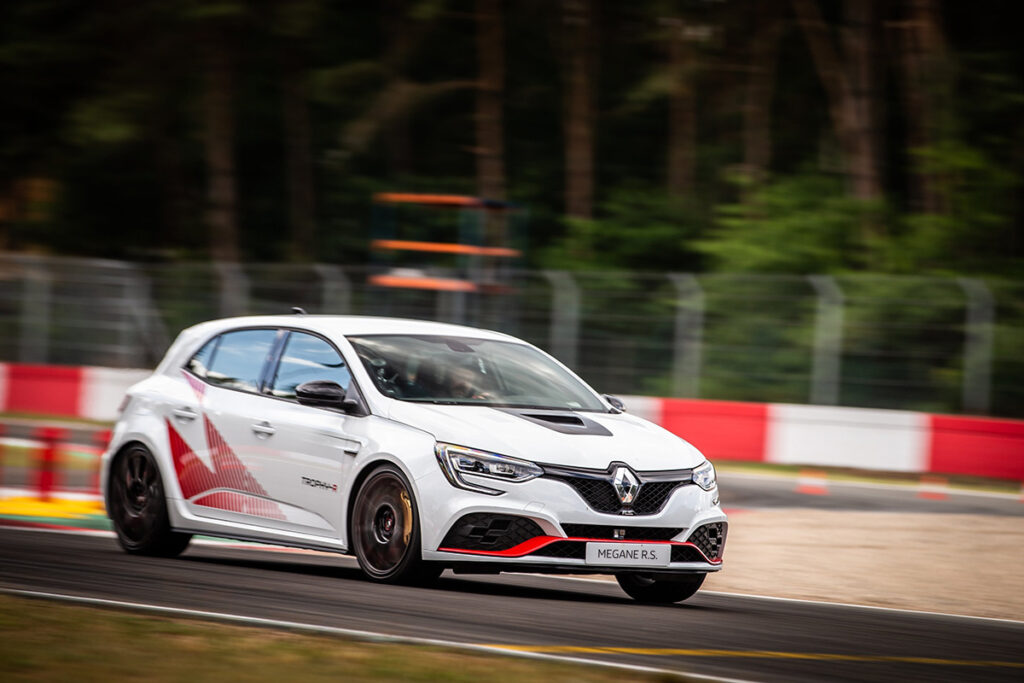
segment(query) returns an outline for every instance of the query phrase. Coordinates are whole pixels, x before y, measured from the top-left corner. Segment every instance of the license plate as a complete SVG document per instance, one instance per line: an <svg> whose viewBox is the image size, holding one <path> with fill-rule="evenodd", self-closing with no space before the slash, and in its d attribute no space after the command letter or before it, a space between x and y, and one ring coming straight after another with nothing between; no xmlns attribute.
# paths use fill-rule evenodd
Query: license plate
<svg viewBox="0 0 1024 683"><path fill-rule="evenodd" d="M671 546L667 544L627 543L599 543L591 542L586 544L586 564L591 565L618 566L666 566L670 563L671 551Z"/></svg>

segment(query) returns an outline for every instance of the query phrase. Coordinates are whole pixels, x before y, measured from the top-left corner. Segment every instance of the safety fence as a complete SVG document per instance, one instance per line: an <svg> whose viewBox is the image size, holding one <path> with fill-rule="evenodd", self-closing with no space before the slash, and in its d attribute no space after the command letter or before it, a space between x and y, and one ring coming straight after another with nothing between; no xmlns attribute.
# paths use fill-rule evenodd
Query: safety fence
<svg viewBox="0 0 1024 683"><path fill-rule="evenodd" d="M501 282L478 282L474 292L391 288L373 285L371 268L318 264L153 264L8 255L0 255L0 360L25 364L141 368L154 366L180 329L205 319L244 314L286 313L295 305L314 313L386 315L464 323L504 331L535 343L568 364L602 392L725 400L849 406L1024 417L1024 283L992 280L861 275L720 275L522 271L508 274Z"/></svg>

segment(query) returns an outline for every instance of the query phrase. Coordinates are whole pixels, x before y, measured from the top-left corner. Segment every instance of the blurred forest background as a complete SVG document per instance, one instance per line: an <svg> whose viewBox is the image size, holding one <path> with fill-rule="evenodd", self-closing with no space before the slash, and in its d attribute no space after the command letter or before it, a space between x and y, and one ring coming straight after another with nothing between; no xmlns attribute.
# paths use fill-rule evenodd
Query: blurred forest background
<svg viewBox="0 0 1024 683"><path fill-rule="evenodd" d="M477 0L293 1L7 0L0 16L0 249L149 260L323 261L354 264L366 259L372 192L384 190L455 192L516 201L530 210L528 265L591 269L812 273L875 272L1020 276L1024 262L1024 56L1011 2L918 0Z"/></svg>
<svg viewBox="0 0 1024 683"><path fill-rule="evenodd" d="M225 314L278 311L300 302L315 311L385 313L468 322L511 332L545 347L605 391L761 401L805 402L1024 416L1024 52L1013 2L932 0L250 0L8 0L0 5L0 350L0 359L142 367L160 357L168 336L146 332L151 324L172 334L188 324ZM375 192L458 193L514 202L529 216L514 295L470 302L483 314L452 314L451 296L370 288L361 268L374 267ZM32 276L34 255L99 257L129 261L153 288L149 302L126 305L121 292L144 293L130 275L97 275L69 262ZM487 237L498 246L505 230L499 220Z"/></svg>

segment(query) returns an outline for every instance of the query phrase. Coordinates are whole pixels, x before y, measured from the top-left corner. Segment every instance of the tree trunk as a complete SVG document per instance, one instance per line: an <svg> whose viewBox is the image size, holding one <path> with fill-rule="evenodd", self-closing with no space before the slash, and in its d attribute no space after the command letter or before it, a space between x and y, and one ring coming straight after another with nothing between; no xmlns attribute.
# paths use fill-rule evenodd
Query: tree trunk
<svg viewBox="0 0 1024 683"><path fill-rule="evenodd" d="M881 197L880 161L879 157L878 96L876 64L876 15L875 0L847 0L845 8L845 24L844 39L850 86L848 99L843 104L848 127L849 166L853 184L853 195L859 199L872 200Z"/></svg>
<svg viewBox="0 0 1024 683"><path fill-rule="evenodd" d="M392 78L402 80L405 62L409 57L412 46L410 23L406 16L405 0L388 0L384 3L383 20L383 29L386 41L384 63L388 68ZM412 173L414 169L409 120L407 116L400 116L391 121L384 139L389 167L394 174L402 175Z"/></svg>
<svg viewBox="0 0 1024 683"><path fill-rule="evenodd" d="M297 261L312 261L315 232L315 206L313 184L313 166L311 154L311 137L308 104L303 72L292 56L287 56L283 72L282 86L286 166L289 201L289 222L291 233L291 257Z"/></svg>
<svg viewBox="0 0 1024 683"><path fill-rule="evenodd" d="M815 0L792 0L798 21L807 39L815 66L827 95L829 110L836 136L843 153L851 196L864 200L875 200L881 196L881 185L879 172L878 133L876 122L877 89L874 68L874 0L847 0L845 37L843 43L846 51L845 60L841 57L829 36Z"/></svg>
<svg viewBox="0 0 1024 683"><path fill-rule="evenodd" d="M590 71L591 45L591 0L563 0L563 32L565 39L566 81L565 123L566 165L566 213L569 217L588 219L592 217L594 185L593 172L593 116Z"/></svg>
<svg viewBox="0 0 1024 683"><path fill-rule="evenodd" d="M476 7L477 35L477 46L479 65L479 84L476 95L476 138L477 184L479 196L501 200L505 198L504 152L503 137L504 41L500 0L477 0Z"/></svg>
<svg viewBox="0 0 1024 683"><path fill-rule="evenodd" d="M744 114L744 163L748 176L756 182L762 180L770 169L772 158L772 105L777 74L776 69L779 43L782 31L782 21L774 14L763 8L772 6L758 3L758 25L751 44L750 63L745 95Z"/></svg>
<svg viewBox="0 0 1024 683"><path fill-rule="evenodd" d="M665 22L669 27L669 68L670 74L667 188L670 196L679 197L693 193L696 161L696 103L694 87L694 50L688 49L684 41L682 20L674 19Z"/></svg>
<svg viewBox="0 0 1024 683"><path fill-rule="evenodd" d="M941 64L944 59L944 42L941 31L940 8L937 0L904 0L905 15L900 27L901 66L904 81L902 90L905 100L907 127L907 145L911 155L910 204L914 211L939 214L943 209L936 187L937 179L923 168L916 152L931 144L935 130L934 92Z"/></svg>
<svg viewBox="0 0 1024 683"><path fill-rule="evenodd" d="M208 177L208 193L207 224L210 231L210 254L215 261L237 262L239 258L235 167L233 158L234 124L233 104L234 100L234 77L231 56L222 36L214 35L207 45L207 66L205 102L205 141Z"/></svg>

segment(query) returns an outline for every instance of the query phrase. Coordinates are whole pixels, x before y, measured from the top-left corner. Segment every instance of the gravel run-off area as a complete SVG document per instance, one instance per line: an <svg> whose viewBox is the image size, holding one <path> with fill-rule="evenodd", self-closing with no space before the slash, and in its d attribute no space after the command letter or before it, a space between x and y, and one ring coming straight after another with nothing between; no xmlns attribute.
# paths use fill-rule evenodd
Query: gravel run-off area
<svg viewBox="0 0 1024 683"><path fill-rule="evenodd" d="M723 571L709 576L703 587L708 590L849 603L1020 620L1024 620L1024 517L976 515L831 511L786 509L732 511Z"/></svg>

